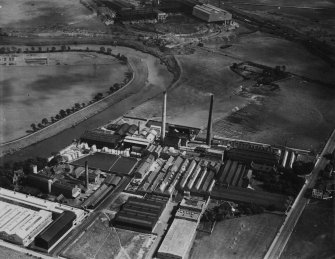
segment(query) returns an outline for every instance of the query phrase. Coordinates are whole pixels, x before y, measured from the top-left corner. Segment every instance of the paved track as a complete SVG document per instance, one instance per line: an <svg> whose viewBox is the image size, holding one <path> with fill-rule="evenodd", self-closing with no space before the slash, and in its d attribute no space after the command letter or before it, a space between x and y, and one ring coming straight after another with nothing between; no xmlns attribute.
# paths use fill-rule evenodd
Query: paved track
<svg viewBox="0 0 335 259"><path fill-rule="evenodd" d="M309 177L306 181L302 189L296 199L282 226L278 232L269 249L264 258L267 259L275 259L280 257L290 237L292 232L300 217L305 207L309 203L309 199L305 198L304 195L307 189L313 187L317 178L319 171L323 169L328 162L323 156L328 153L334 152L335 146L335 130L334 130L318 159L312 172Z"/></svg>

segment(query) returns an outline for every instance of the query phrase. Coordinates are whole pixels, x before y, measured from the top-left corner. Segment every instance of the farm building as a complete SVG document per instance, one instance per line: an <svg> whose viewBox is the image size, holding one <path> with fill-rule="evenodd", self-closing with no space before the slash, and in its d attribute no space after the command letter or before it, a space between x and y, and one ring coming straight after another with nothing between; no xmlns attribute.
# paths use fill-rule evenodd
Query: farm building
<svg viewBox="0 0 335 259"><path fill-rule="evenodd" d="M157 257L162 259L181 258L181 259L188 258L189 251L191 250L195 236L196 236L197 222L187 220L183 219L174 219L174 220L169 229L161 245L158 250Z"/></svg>
<svg viewBox="0 0 335 259"><path fill-rule="evenodd" d="M54 221L38 235L35 239L35 245L44 249L48 250L73 226L73 223L76 218L76 217L75 213L69 211L65 211Z"/></svg>
<svg viewBox="0 0 335 259"><path fill-rule="evenodd" d="M36 235L37 235L52 222L52 213L48 211L42 210L34 210L26 208L16 205L1 201L0 202L0 238L8 241L27 246L33 241Z"/></svg>
<svg viewBox="0 0 335 259"><path fill-rule="evenodd" d="M230 24L232 19L232 14L222 9L209 4L205 4L201 5L197 5L193 7L193 11L192 14L196 17L207 22L222 22L226 24Z"/></svg>

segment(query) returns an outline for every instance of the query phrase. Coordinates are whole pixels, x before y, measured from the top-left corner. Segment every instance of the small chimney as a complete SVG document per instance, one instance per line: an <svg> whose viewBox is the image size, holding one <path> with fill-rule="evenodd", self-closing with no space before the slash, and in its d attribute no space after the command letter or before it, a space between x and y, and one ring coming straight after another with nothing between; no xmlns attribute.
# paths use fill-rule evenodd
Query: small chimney
<svg viewBox="0 0 335 259"><path fill-rule="evenodd" d="M85 161L85 187L88 188L89 187L89 183L88 168L88 163L89 162Z"/></svg>
<svg viewBox="0 0 335 259"><path fill-rule="evenodd" d="M142 122L138 121L138 134L140 134L141 128L141 123Z"/></svg>
<svg viewBox="0 0 335 259"><path fill-rule="evenodd" d="M214 96L212 93L210 96L211 100L210 98L210 106L208 122L207 129L207 133L206 144L210 146L212 141L212 124L213 108L214 100Z"/></svg>
<svg viewBox="0 0 335 259"><path fill-rule="evenodd" d="M164 91L163 95L163 99L162 116L162 122L161 139L161 140L163 144L165 139L166 123L166 113L167 97L167 93L168 92Z"/></svg>
<svg viewBox="0 0 335 259"><path fill-rule="evenodd" d="M49 179L48 182L48 193L51 193L51 191L53 180Z"/></svg>

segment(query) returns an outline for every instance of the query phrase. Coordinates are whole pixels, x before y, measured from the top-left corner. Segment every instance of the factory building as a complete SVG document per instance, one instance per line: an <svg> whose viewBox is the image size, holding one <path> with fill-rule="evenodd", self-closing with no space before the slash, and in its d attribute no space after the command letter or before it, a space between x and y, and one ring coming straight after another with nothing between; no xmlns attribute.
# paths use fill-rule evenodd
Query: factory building
<svg viewBox="0 0 335 259"><path fill-rule="evenodd" d="M8 241L16 243L21 245L28 246L34 239L36 235L37 235L52 222L52 213L48 211L44 210L34 210L11 204L6 202L0 201L0 238Z"/></svg>
<svg viewBox="0 0 335 259"><path fill-rule="evenodd" d="M15 203L25 204L25 205L34 207L42 210L46 210L51 211L51 212L60 214L64 212L64 211L68 211L73 212L76 216L75 221L74 219L74 224L78 224L79 223L85 218L87 214L84 210L72 207L47 200L46 200L32 196L29 196L22 193L12 191L7 189L1 188L0 189L0 198L8 199Z"/></svg>
<svg viewBox="0 0 335 259"><path fill-rule="evenodd" d="M209 22L222 22L226 24L230 24L232 19L232 14L222 9L209 4L204 4L202 5L197 5L193 7L193 11L192 14L196 17L204 21Z"/></svg>
<svg viewBox="0 0 335 259"><path fill-rule="evenodd" d="M162 200L148 198L144 198L130 197L126 203L122 207L113 220L112 224L117 227L122 228L148 233L152 232L156 226L157 222L165 207L166 203Z"/></svg>
<svg viewBox="0 0 335 259"><path fill-rule="evenodd" d="M41 248L48 250L72 227L75 219L76 219L76 215L72 212L68 211L66 211L59 215L57 219L40 233L35 239L35 245Z"/></svg>
<svg viewBox="0 0 335 259"><path fill-rule="evenodd" d="M174 220L169 229L163 241L158 250L157 255L158 258L165 259L178 258L183 259L188 258L188 256L193 244L195 236L196 236L197 222L192 221L183 219L174 219Z"/></svg>
<svg viewBox="0 0 335 259"><path fill-rule="evenodd" d="M252 162L260 164L264 164L273 166L279 164L280 156L273 148L269 147L263 147L245 144L235 148L235 147L228 149L226 153L226 157L229 159L244 162L249 164Z"/></svg>
<svg viewBox="0 0 335 259"><path fill-rule="evenodd" d="M96 130L85 131L83 135L81 137L81 142L85 142L90 146L96 145L95 146L100 149L104 147L110 148L114 148L118 145L122 138L119 134L111 134L110 132L98 129L94 129Z"/></svg>

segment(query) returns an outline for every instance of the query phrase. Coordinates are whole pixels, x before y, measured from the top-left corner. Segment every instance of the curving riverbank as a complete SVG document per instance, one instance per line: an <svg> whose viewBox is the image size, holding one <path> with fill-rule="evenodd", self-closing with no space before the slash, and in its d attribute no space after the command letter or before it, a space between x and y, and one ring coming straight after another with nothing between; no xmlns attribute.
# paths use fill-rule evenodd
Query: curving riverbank
<svg viewBox="0 0 335 259"><path fill-rule="evenodd" d="M128 56L128 60L132 67L134 72L134 79L125 87L90 107L81 110L63 119L58 125L54 124L50 125L46 130L39 132L28 138L5 145L0 147L1 163L10 160L19 160L38 155L44 157L50 155L51 152L56 151L68 144L71 140L80 136L85 130L99 126L107 122L120 116L140 104L152 98L167 88L171 87L177 80L176 72L169 76L164 62L153 57L149 58L151 61L146 60L146 56L149 57L153 55L145 54L136 50L125 48L120 50L121 54L131 52ZM172 58L175 62L178 67L176 59Z"/></svg>

